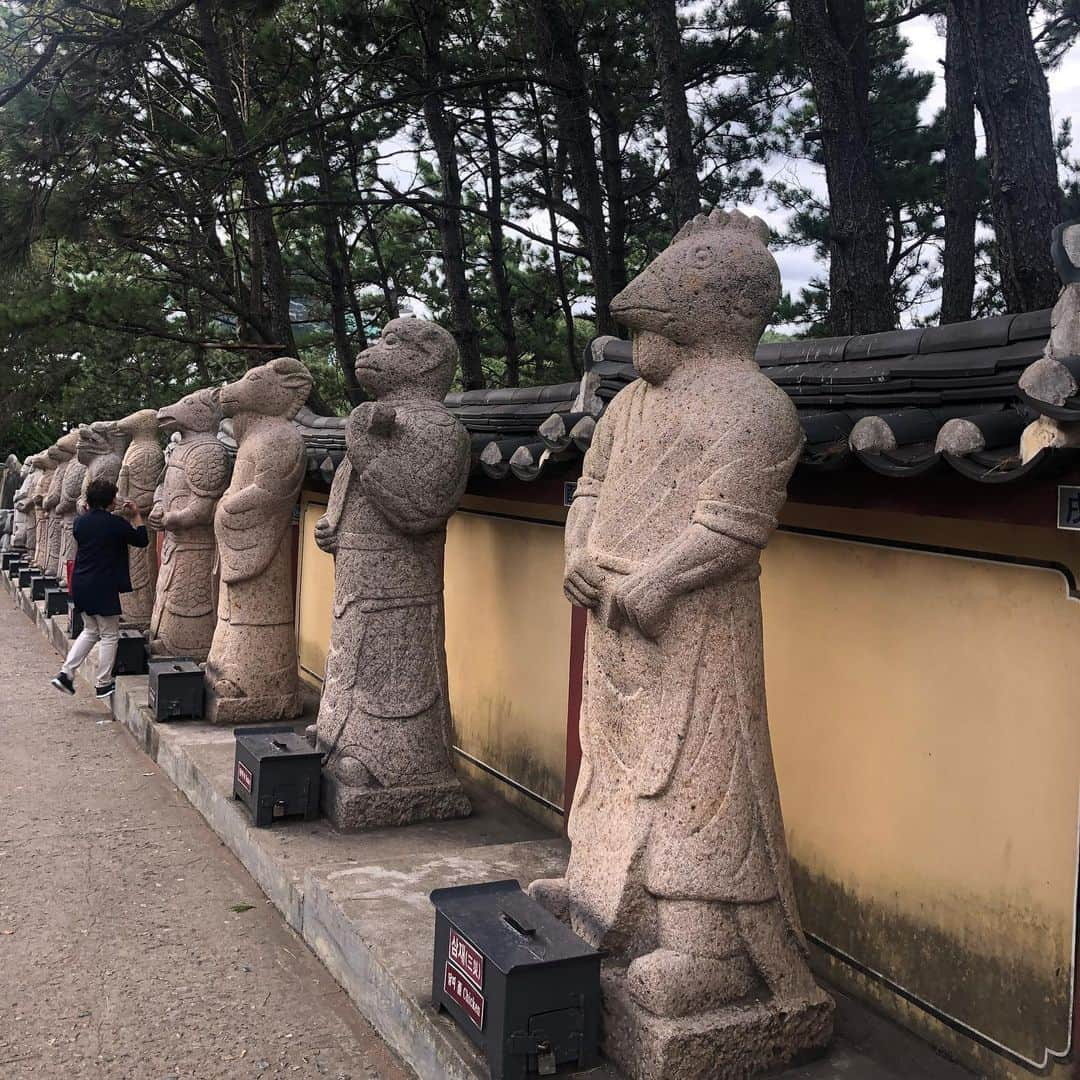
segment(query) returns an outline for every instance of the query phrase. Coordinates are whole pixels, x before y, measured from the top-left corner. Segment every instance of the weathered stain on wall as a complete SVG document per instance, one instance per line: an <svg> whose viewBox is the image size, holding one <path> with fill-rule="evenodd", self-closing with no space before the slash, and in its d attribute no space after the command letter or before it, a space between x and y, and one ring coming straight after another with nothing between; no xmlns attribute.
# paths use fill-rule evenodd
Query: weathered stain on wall
<svg viewBox="0 0 1080 1080"><path fill-rule="evenodd" d="M920 1001L1038 1065L1047 1059L1047 1050L1066 1051L1069 1027L1061 1021L1070 1015L1069 957L1063 950L1071 929L1041 910L1038 901L1029 896L990 908L984 895L936 895L920 904L920 915L911 915L907 909L914 898L897 889L892 897L878 898L857 883L843 883L793 861L793 871L802 919L811 938L848 955ZM942 928L941 907L978 910L979 932L956 933ZM987 1055L1002 1059L1003 1067L1010 1064L1008 1055L987 1049ZM837 964L848 966L832 952L830 974Z"/></svg>
<svg viewBox="0 0 1080 1080"><path fill-rule="evenodd" d="M563 799L571 608L562 593L563 533L561 526L514 520L466 510L452 517L448 530L446 569L447 651L451 703L456 743L463 751L559 808ZM561 826L559 814L489 775L477 773L515 803L547 824Z"/></svg>
<svg viewBox="0 0 1080 1080"><path fill-rule="evenodd" d="M987 1075L1031 1075L1019 1057L1038 1062L1069 1045L1076 903L1080 728L1075 722L1072 657L1080 637L1080 603L1069 597L1063 575L1043 568L781 532L765 554L763 580L767 687L778 778L807 930L946 1014L1013 1052L1012 1060L952 1031L884 988L840 970L895 1015L932 1036L939 1045ZM843 964L828 960L833 977Z"/></svg>

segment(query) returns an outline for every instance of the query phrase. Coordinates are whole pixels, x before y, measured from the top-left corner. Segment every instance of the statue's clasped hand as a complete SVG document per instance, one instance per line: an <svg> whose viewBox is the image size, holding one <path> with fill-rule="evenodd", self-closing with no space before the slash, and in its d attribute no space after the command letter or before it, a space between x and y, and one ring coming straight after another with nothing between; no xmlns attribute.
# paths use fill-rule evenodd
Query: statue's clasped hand
<svg viewBox="0 0 1080 1080"><path fill-rule="evenodd" d="M600 605L604 576L594 559L584 551L573 556L568 560L564 584L564 593L569 601L576 606L591 609Z"/></svg>
<svg viewBox="0 0 1080 1080"><path fill-rule="evenodd" d="M333 553L337 548L337 536L335 528L329 518L325 514L317 521L314 531L314 535L317 546L326 553Z"/></svg>
<svg viewBox="0 0 1080 1080"><path fill-rule="evenodd" d="M674 597L664 583L650 574L640 573L627 576L618 583L612 592L606 620L610 628L617 631L626 626L645 638L652 640L660 634L668 620Z"/></svg>
<svg viewBox="0 0 1080 1080"><path fill-rule="evenodd" d="M381 402L376 401L363 404L359 407L369 415L368 426L369 433L376 436L386 436L392 433L396 419L396 411L394 407Z"/></svg>

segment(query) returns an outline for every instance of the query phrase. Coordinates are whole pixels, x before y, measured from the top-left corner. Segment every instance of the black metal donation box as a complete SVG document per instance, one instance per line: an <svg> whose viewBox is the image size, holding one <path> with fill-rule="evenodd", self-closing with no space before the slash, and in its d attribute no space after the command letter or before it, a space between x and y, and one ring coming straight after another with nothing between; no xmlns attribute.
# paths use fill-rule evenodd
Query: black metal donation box
<svg viewBox="0 0 1080 1080"><path fill-rule="evenodd" d="M148 705L156 720L163 721L178 719L201 719L204 714L205 682L202 668L190 658L163 658L149 660L149 674Z"/></svg>
<svg viewBox="0 0 1080 1080"><path fill-rule="evenodd" d="M485 1053L493 1080L508 1080L576 1071L599 1065L600 969L602 955L522 891L517 881L510 880L434 890L429 896L436 909L433 981L433 1001L441 1009L445 1009Z"/></svg>
<svg viewBox="0 0 1080 1080"><path fill-rule="evenodd" d="M308 820L317 818L319 811L322 754L313 748L307 740L288 726L267 726L234 729L236 744L233 795L247 806L257 827L269 827L276 818L301 815Z"/></svg>
<svg viewBox="0 0 1080 1080"><path fill-rule="evenodd" d="M46 589L44 597L45 603L45 616L67 615L69 598L66 588L58 586Z"/></svg>
<svg viewBox="0 0 1080 1080"><path fill-rule="evenodd" d="M114 668L114 674L118 676L137 675L146 674L148 670L147 663L147 650L145 633L135 630L120 630L118 639L117 652Z"/></svg>
<svg viewBox="0 0 1080 1080"><path fill-rule="evenodd" d="M39 574L31 576L30 583L32 601L44 601L47 589L58 587L58 580L51 575Z"/></svg>

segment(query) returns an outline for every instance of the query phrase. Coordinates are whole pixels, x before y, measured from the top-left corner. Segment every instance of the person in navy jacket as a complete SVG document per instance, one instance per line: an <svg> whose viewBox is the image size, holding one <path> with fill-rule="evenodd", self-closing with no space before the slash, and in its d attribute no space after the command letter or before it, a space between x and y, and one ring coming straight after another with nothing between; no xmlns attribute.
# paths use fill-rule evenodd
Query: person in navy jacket
<svg viewBox="0 0 1080 1080"><path fill-rule="evenodd" d="M103 699L111 696L115 689L113 674L118 642L121 607L119 593L132 591L129 569L128 547L147 547L150 540L141 515L135 503L126 502L121 511L132 518L132 524L115 512L117 486L100 477L89 484L86 493L87 510L75 519L73 531L77 552L71 582L71 599L83 616L84 629L72 645L59 674L51 680L53 686L65 693L75 694L73 677L96 643L100 642L95 696Z"/></svg>

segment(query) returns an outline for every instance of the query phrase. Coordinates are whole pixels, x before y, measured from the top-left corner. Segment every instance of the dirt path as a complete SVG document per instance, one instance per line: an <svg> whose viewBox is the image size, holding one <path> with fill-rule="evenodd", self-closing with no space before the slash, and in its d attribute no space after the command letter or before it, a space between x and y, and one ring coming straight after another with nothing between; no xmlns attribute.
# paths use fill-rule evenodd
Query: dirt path
<svg viewBox="0 0 1080 1080"><path fill-rule="evenodd" d="M82 688L76 698L65 697L47 685L59 665L53 651L0 589L0 1077L9 1080L25 1077L173 1078L315 1077L398 1080L411 1076L352 1005L299 938L290 930L240 865L170 783Z"/></svg>

